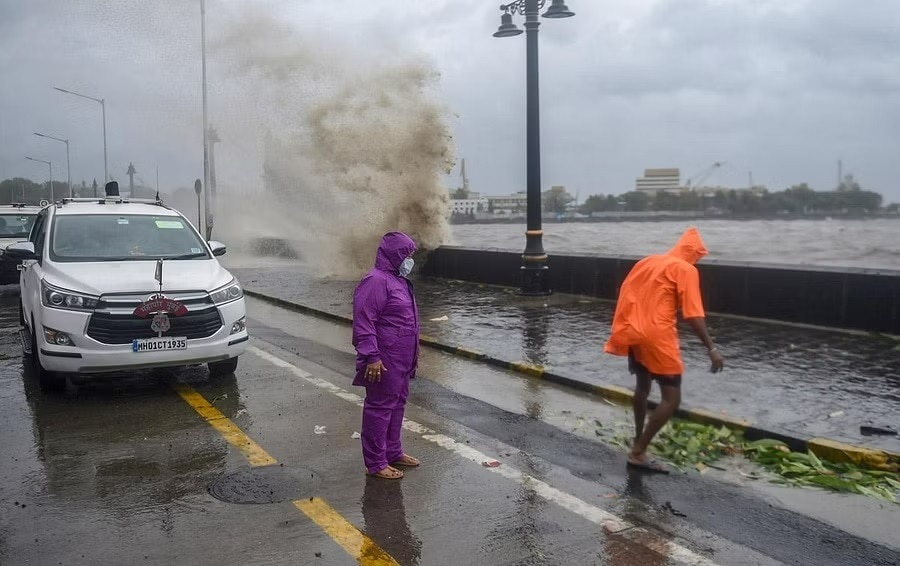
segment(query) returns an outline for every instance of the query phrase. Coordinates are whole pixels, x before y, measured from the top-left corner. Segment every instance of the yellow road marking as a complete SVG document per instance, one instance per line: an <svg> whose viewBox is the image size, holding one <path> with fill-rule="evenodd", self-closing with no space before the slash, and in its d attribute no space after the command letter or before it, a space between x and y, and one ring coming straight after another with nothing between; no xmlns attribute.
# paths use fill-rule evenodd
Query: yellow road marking
<svg viewBox="0 0 900 566"><path fill-rule="evenodd" d="M311 499L294 501L294 505L312 520L361 565L366 566L400 566L397 562L374 542L345 519L322 499L312 497ZM184 384L176 384L172 387L192 408L231 444L244 454L251 466L264 466L277 463L276 459L269 455L265 450L246 435L231 421L194 389Z"/></svg>
<svg viewBox="0 0 900 566"><path fill-rule="evenodd" d="M361 565L366 566L400 566L396 561L373 541L345 519L322 499L315 498L294 501L294 505L311 519Z"/></svg>
<svg viewBox="0 0 900 566"><path fill-rule="evenodd" d="M278 461L271 456L261 447L240 430L234 423L213 406L201 395L191 387L183 384L176 384L172 387L189 405L230 443L246 457L250 465L255 467L274 464Z"/></svg>
<svg viewBox="0 0 900 566"><path fill-rule="evenodd" d="M524 361L518 361L509 363L509 368L512 370L539 378L544 374L544 368Z"/></svg>

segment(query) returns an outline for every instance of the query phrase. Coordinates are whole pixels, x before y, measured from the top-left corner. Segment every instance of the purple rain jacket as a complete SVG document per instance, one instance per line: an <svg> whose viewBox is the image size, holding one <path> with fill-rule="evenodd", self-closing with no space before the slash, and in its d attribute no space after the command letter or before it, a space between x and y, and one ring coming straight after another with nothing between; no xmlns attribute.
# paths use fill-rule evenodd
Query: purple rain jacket
<svg viewBox="0 0 900 566"><path fill-rule="evenodd" d="M353 300L353 333L352 342L357 351L354 385L361 386L374 385L364 378L366 365L381 360L387 371L383 373L381 383L383 387L390 388L408 378L414 378L417 366L419 346L419 333L418 312L411 282L399 275L399 268L402 262L417 249L412 239L400 232L391 232L384 236L378 248L374 268L364 276L354 291Z"/></svg>

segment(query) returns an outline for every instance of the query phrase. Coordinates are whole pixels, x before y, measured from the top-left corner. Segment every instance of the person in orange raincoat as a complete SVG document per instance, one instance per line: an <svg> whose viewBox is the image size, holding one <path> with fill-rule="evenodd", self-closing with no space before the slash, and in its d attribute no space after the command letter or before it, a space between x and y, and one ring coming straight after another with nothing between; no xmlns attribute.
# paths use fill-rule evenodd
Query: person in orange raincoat
<svg viewBox="0 0 900 566"><path fill-rule="evenodd" d="M711 370L714 374L724 368L724 359L711 340L706 326L698 273L695 264L708 253L696 228L692 227L685 231L675 246L665 254L649 256L639 261L631 270L621 286L612 326L612 334L605 346L605 353L628 357L630 372L637 377L633 400L635 424L635 439L628 457L628 466L663 473L669 473L665 466L649 458L646 452L651 441L677 410L681 401L681 378L683 371L677 327L677 314L680 309L683 317L707 348L711 362ZM660 385L661 401L646 424L647 400L654 379Z"/></svg>

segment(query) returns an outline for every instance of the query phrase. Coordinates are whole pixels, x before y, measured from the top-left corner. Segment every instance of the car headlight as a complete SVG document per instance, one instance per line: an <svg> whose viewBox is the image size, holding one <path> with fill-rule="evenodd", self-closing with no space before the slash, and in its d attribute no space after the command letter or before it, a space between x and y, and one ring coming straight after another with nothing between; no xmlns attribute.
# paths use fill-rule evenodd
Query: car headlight
<svg viewBox="0 0 900 566"><path fill-rule="evenodd" d="M214 304L219 305L234 301L243 297L243 291L239 284L234 279L228 285L210 293L210 296Z"/></svg>
<svg viewBox="0 0 900 566"><path fill-rule="evenodd" d="M48 284L44 280L41 283L42 290L41 297L42 304L49 307L63 309L85 311L93 311L98 306L99 298L58 288Z"/></svg>
<svg viewBox="0 0 900 566"><path fill-rule="evenodd" d="M44 326L44 333L46 342L50 344L61 346L75 346L70 336L66 333L58 331Z"/></svg>

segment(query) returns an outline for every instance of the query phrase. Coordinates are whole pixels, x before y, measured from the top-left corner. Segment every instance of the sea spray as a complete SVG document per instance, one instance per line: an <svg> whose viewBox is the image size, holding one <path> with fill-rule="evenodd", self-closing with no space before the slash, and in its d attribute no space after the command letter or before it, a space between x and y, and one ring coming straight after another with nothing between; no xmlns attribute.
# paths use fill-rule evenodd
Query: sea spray
<svg viewBox="0 0 900 566"><path fill-rule="evenodd" d="M408 56L377 57L351 54L301 40L286 25L255 9L234 21L214 47L215 55L228 61L226 71L233 87L228 94L232 111L243 107L258 124L254 134L262 138L264 197L249 207L245 199L221 197L219 225L233 226L243 239L264 236L282 237L294 242L309 265L320 275L354 277L371 266L378 241L385 232L399 229L411 235L424 250L438 246L449 236L447 192L440 179L453 165L452 141L447 124L447 110L434 100L433 91L439 76L425 60Z"/></svg>
<svg viewBox="0 0 900 566"><path fill-rule="evenodd" d="M239 252L252 252L254 238L288 239L317 274L352 278L371 266L379 237L388 230L405 230L424 248L435 247L448 238L449 204L440 180L454 160L446 110L434 95L439 76L430 63L393 38L361 37L355 30L318 29L311 23L288 24L298 14L295 7L207 0L209 119L222 141L214 146L218 193L213 238L228 243L230 262L247 263L251 258ZM131 160L143 172L159 166L164 198L196 222L198 213L193 181L203 176L201 109L199 3L180 0L87 0L60 4L56 21L75 41L90 36L104 39L97 46L105 56L121 62L123 75L73 84L90 92L103 91L104 81L134 79L133 97L110 99L110 174L119 179ZM154 151L132 156L130 145L118 143L129 136L160 140ZM138 129L127 121L136 115L145 119ZM62 25L66 21L85 22L85 26L71 29Z"/></svg>

